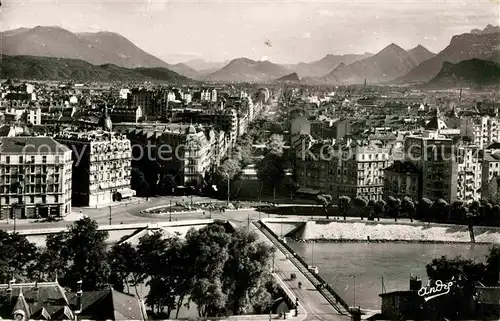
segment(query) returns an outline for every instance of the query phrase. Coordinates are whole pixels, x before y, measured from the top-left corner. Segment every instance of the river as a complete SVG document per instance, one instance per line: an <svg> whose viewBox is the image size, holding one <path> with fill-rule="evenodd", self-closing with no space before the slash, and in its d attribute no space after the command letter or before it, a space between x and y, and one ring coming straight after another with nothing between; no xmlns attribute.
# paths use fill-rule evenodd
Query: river
<svg viewBox="0 0 500 321"><path fill-rule="evenodd" d="M348 304L352 305L354 300L354 282L356 286L355 296L356 304L366 309L380 309L381 301L379 295L382 291L382 277L386 292L397 290L408 290L410 273L423 279L423 284L427 284L425 265L431 262L433 258L437 258L443 255L454 256L460 255L465 258L484 261L490 245L448 244L389 243L297 243L291 242L288 244L310 264L318 267L319 273L336 291Z"/></svg>

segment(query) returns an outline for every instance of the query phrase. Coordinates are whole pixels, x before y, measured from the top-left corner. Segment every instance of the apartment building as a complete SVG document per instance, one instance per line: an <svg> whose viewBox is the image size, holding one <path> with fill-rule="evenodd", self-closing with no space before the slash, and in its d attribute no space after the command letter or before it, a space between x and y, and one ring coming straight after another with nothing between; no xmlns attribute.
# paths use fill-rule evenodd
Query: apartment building
<svg viewBox="0 0 500 321"><path fill-rule="evenodd" d="M150 116L152 117L156 117L162 114L162 112L158 106L156 99L156 95L155 91L140 88L138 89L132 89L128 96L128 100L129 106L137 107L138 106L141 108L142 114L146 118Z"/></svg>
<svg viewBox="0 0 500 321"><path fill-rule="evenodd" d="M225 155L230 144L229 138L224 132L200 125L168 124L140 123L142 124L116 124L115 128L120 132L126 135L134 145L134 168L138 168L144 175L150 186L156 186L159 177L170 174L174 179L177 186L192 186L198 188L202 186L207 174L216 168Z"/></svg>
<svg viewBox="0 0 500 321"><path fill-rule="evenodd" d="M407 196L414 200L418 200L419 180L420 172L417 167L412 164L412 163L399 160L396 160L392 165L384 169L384 184L383 191L384 199L386 199L390 196L401 199Z"/></svg>
<svg viewBox="0 0 500 321"><path fill-rule="evenodd" d="M364 197L369 200L380 200L383 198L384 176L384 169L392 164L392 160L389 155L390 147L377 141L359 141L343 146L341 149L342 154L335 158L337 175L336 184L334 184L333 195L334 198L344 195L354 198L358 196Z"/></svg>
<svg viewBox="0 0 500 321"><path fill-rule="evenodd" d="M406 137L404 146L405 156L405 160L417 167L421 174L420 175L418 184L419 188L418 199L425 198L435 201L440 198L450 203L454 202L457 198L457 189L458 167L453 140L439 135L438 131L425 130L422 136L411 136Z"/></svg>
<svg viewBox="0 0 500 321"><path fill-rule="evenodd" d="M498 188L498 184L500 181L500 143L494 143L486 148L483 153L481 161L482 168L481 183L480 193L481 195L481 199L494 201L495 202L500 202L500 194Z"/></svg>
<svg viewBox="0 0 500 321"><path fill-rule="evenodd" d="M377 141L365 141L345 142L333 145L331 141L314 141L306 134L302 134L299 139L303 142L295 145L295 174L298 184L302 187L331 194L334 200L343 195L353 198L360 196L372 200L382 199L384 182L383 177L383 170L393 163L389 153L390 147Z"/></svg>
<svg viewBox="0 0 500 321"><path fill-rule="evenodd" d="M60 217L71 213L72 183L72 158L70 149L49 137L2 137L0 141L0 214L1 218L19 218Z"/></svg>
<svg viewBox="0 0 500 321"><path fill-rule="evenodd" d="M131 145L130 141L123 135L101 130L95 130L86 132L63 132L54 137L57 141L67 146L72 150L73 164L73 204L81 206L97 206L109 204L135 195L135 191L130 188L131 180L131 162L132 158Z"/></svg>
<svg viewBox="0 0 500 321"><path fill-rule="evenodd" d="M480 148L483 149L495 142L500 142L500 122L497 118L488 116L483 116L481 117L472 117L462 118L457 120L460 125L460 132L462 136L468 136L473 138L473 143Z"/></svg>
<svg viewBox="0 0 500 321"><path fill-rule="evenodd" d="M473 145L457 144L455 148L456 152L457 168L457 200L468 203L480 199L480 191L482 178L482 163L479 157L479 153L480 149L476 146Z"/></svg>

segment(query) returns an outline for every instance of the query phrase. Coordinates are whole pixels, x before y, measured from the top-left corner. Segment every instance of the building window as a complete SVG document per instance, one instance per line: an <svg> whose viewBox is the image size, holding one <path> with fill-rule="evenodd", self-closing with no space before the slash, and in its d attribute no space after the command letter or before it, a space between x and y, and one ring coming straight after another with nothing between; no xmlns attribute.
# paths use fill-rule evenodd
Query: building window
<svg viewBox="0 0 500 321"><path fill-rule="evenodd" d="M6 164L10 164L10 156L6 156Z"/></svg>

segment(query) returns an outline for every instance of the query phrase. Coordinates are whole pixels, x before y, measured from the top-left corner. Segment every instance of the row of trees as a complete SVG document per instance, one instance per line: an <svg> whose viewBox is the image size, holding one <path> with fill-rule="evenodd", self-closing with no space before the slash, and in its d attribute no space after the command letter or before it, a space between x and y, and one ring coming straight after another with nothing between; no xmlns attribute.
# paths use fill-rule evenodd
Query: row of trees
<svg viewBox="0 0 500 321"><path fill-rule="evenodd" d="M262 183L273 189L273 198L276 199L276 188L283 180L285 176L285 171L288 166L288 156L284 151L285 142L282 135L276 134L272 134L267 143L267 148L263 158L256 164L257 176Z"/></svg>
<svg viewBox="0 0 500 321"><path fill-rule="evenodd" d="M253 140L252 136L248 134L244 134L238 138L229 155L216 170L212 178L212 183L221 188L220 191L227 195L226 187L228 182L239 177L243 169L252 162L252 150Z"/></svg>
<svg viewBox="0 0 500 321"><path fill-rule="evenodd" d="M189 307L191 302L196 304L200 317L228 315L228 313L239 314L250 312L263 313L268 309L268 304L277 294L277 289L269 270L268 263L273 252L272 248L257 241L257 236L242 229L229 234L223 226L214 224L198 230L191 229L183 240L178 237L164 238L160 232L148 234L140 238L138 246L134 247L128 243L115 244L108 252L106 247L107 231L97 230L98 224L87 217L74 223L70 228L68 233L51 235L47 239L46 248L38 249L23 236L0 231L0 283L5 283L14 278L18 281L53 281L57 279L61 285L75 290L78 280L83 280L83 290L100 290L111 285L117 290L130 292L132 288L136 293L139 285L145 283L150 289L145 302L155 312L168 319L172 311L178 310L183 306Z"/></svg>
<svg viewBox="0 0 500 321"><path fill-rule="evenodd" d="M364 197L358 196L353 200L348 196L339 196L338 203L340 215L346 216L351 208L356 209L361 218L386 217L397 219L402 217L426 221L476 224L496 226L500 225L500 205L492 203L488 201L475 201L469 204L459 201L449 204L444 199L439 199L434 202L426 198L424 198L417 202L406 196L401 199L390 196L385 200L369 200ZM333 204L331 195L325 194L321 194L316 197L316 202L324 207L325 211Z"/></svg>
<svg viewBox="0 0 500 321"><path fill-rule="evenodd" d="M261 182L275 191L277 186L282 182L285 175L285 170L288 165L288 161L287 156L284 151L285 143L282 135L278 134L272 134L266 142L266 150L263 158L257 162L256 166L257 176ZM228 180L232 180L238 178L244 168L252 162L253 144L255 138L252 129L249 133L245 134L238 139L229 157L225 159L217 169L214 176L214 181L216 185L222 187L221 190L227 192L226 187Z"/></svg>

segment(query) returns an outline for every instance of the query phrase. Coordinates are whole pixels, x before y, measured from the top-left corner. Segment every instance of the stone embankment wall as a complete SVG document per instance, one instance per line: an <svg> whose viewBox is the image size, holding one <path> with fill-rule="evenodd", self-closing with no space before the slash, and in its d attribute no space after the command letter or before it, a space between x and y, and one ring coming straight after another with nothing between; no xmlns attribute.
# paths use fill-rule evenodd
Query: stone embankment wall
<svg viewBox="0 0 500 321"><path fill-rule="evenodd" d="M295 228L293 228L292 222L287 222L283 229L283 235L294 239L340 242L358 241L411 242L448 243L469 243L473 241L468 226L461 225L429 224L418 222L411 223L367 221L359 221L321 221L295 222ZM474 235L474 242L479 243L500 244L500 228L490 227L473 227ZM265 222L275 233L279 234L281 227L279 222L275 221Z"/></svg>

